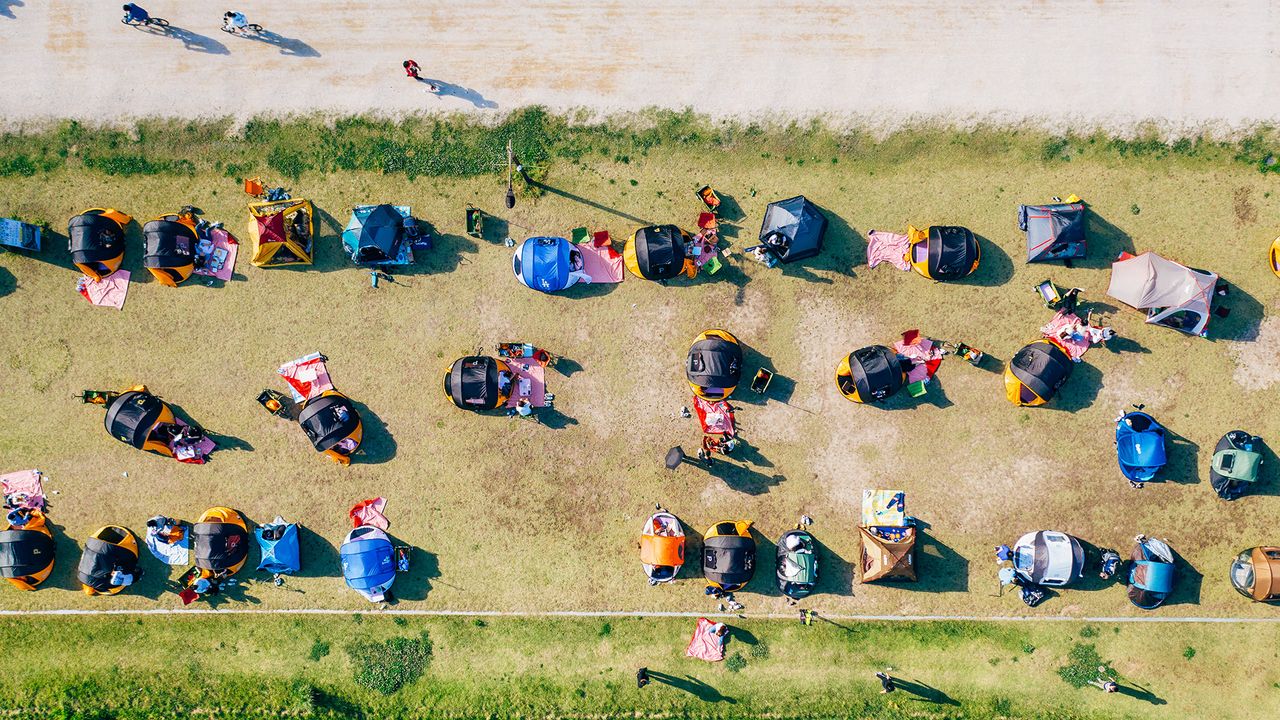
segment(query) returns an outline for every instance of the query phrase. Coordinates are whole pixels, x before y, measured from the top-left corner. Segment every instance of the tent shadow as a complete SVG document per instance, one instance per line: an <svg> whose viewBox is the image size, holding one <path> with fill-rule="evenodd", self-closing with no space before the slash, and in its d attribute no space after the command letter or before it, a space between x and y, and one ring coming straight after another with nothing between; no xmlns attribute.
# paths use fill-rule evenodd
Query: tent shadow
<svg viewBox="0 0 1280 720"><path fill-rule="evenodd" d="M776 567L776 558L777 546L775 542L764 535L756 526L752 525L749 531L756 546L755 572L751 580L742 592L748 592L767 597L783 597L777 582Z"/></svg>
<svg viewBox="0 0 1280 720"><path fill-rule="evenodd" d="M701 532L681 519L680 521L681 526L685 534L685 547L686 551L685 562L675 579L685 577L702 580L702 571L701 560L704 536Z"/></svg>
<svg viewBox="0 0 1280 720"><path fill-rule="evenodd" d="M220 434L211 431L202 424L192 418L192 416L179 405L164 397L165 402L171 407L176 417L190 424L201 428L209 438L215 442L216 446L210 454L210 459L214 458L216 453L221 450L227 450L254 451L254 446L248 442L236 436Z"/></svg>
<svg viewBox="0 0 1280 720"><path fill-rule="evenodd" d="M969 560L919 526L917 532L917 583L901 583L902 587L924 592L937 593L969 592Z"/></svg>
<svg viewBox="0 0 1280 720"><path fill-rule="evenodd" d="M1013 276L1014 269L1012 261L1007 252L995 242L984 236L975 233L975 237L981 248L981 260L977 269L970 275L958 281L959 284L987 287L997 287L1005 285Z"/></svg>
<svg viewBox="0 0 1280 720"><path fill-rule="evenodd" d="M640 226L647 226L656 224L651 221L635 216L598 202L560 189L542 182L531 180L529 185L538 189L593 208L609 213L627 220Z"/></svg>
<svg viewBox="0 0 1280 720"><path fill-rule="evenodd" d="M1227 295L1214 297L1214 311L1229 310L1230 314L1226 317L1212 316L1208 328L1209 332L1207 338L1212 341L1225 340L1240 342L1255 342L1259 335L1261 323L1266 311L1258 300L1238 286L1230 283Z"/></svg>
<svg viewBox="0 0 1280 720"><path fill-rule="evenodd" d="M854 268L867 264L866 243L862 234L839 215L823 206L818 206L820 211L825 215L828 221L822 252L808 261L809 268L832 271L856 279Z"/></svg>
<svg viewBox="0 0 1280 720"><path fill-rule="evenodd" d="M36 589L54 588L78 592L81 588L76 574L82 548L76 538L69 536L64 527L55 523L48 513L45 517L46 527L53 536L55 562L50 574ZM51 512L51 507L45 507L46 512Z"/></svg>
<svg viewBox="0 0 1280 720"><path fill-rule="evenodd" d="M264 30L257 33L249 33L239 36L241 37L277 47L282 55L300 57L320 57L320 53L307 43L299 39L285 37L269 30Z"/></svg>
<svg viewBox="0 0 1280 720"><path fill-rule="evenodd" d="M1197 484L1201 483L1200 470L1197 462L1199 446L1186 438L1173 432L1166 427L1166 466L1156 475L1156 480L1184 484Z"/></svg>
<svg viewBox="0 0 1280 720"><path fill-rule="evenodd" d="M300 556L302 560L300 570L296 573L296 577L342 577L340 557L337 548L326 539L306 526L299 523L299 536Z"/></svg>
<svg viewBox="0 0 1280 720"><path fill-rule="evenodd" d="M433 224L426 221L421 222L426 226L424 231L432 237L434 245L430 251L426 251L408 270L396 268L395 273L406 274L422 272L441 273L454 271L459 265L467 262L465 255L475 255L479 249L478 244L470 236L444 233L438 232Z"/></svg>
<svg viewBox="0 0 1280 720"><path fill-rule="evenodd" d="M1254 496L1280 496L1280 458L1270 445L1264 441L1256 449L1263 459L1259 472L1257 481L1248 490L1243 497ZM1210 455L1210 464L1212 461L1212 455Z"/></svg>
<svg viewBox="0 0 1280 720"><path fill-rule="evenodd" d="M410 601L418 601L426 599L432 587L432 581L440 577L439 563L438 558L435 554L417 547L411 547L410 554L410 570L397 578L393 587L393 594L396 599Z"/></svg>
<svg viewBox="0 0 1280 720"><path fill-rule="evenodd" d="M915 408L927 405L931 405L940 409L951 407L955 404L947 398L940 375L935 375L926 386L926 393L920 397L913 397L903 389L883 403L863 403L874 407L889 410Z"/></svg>
<svg viewBox="0 0 1280 720"><path fill-rule="evenodd" d="M907 680L894 676L893 681L896 688L913 696L912 700L942 705L961 706L960 702L952 698L944 692L922 682Z"/></svg>
<svg viewBox="0 0 1280 720"><path fill-rule="evenodd" d="M0 266L0 297L7 296L16 290L18 286L16 278L11 271L4 267Z"/></svg>
<svg viewBox="0 0 1280 720"><path fill-rule="evenodd" d="M1204 576L1180 553L1174 550L1176 577L1173 590L1163 603L1167 606L1183 604L1196 605L1200 603Z"/></svg>
<svg viewBox="0 0 1280 720"><path fill-rule="evenodd" d="M1087 253L1086 257L1072 260L1072 267L1095 269L1108 269L1122 252L1135 253L1134 242L1129 235L1096 212L1091 206L1085 214L1085 220Z"/></svg>
<svg viewBox="0 0 1280 720"><path fill-rule="evenodd" d="M743 372L738 391L734 393L731 402L754 405L763 405L772 400L788 404L794 392L796 384L794 380L781 374L771 359L749 344L743 342ZM750 386L758 369L767 369L774 373L765 392L761 393L753 391Z"/></svg>
<svg viewBox="0 0 1280 720"><path fill-rule="evenodd" d="M733 195L717 190L716 193L721 201L718 212L719 219L724 222L739 224L747 217L745 213Z"/></svg>
<svg viewBox="0 0 1280 720"><path fill-rule="evenodd" d="M1104 384L1102 372L1086 361L1075 364L1072 375L1054 397L1042 407L1063 412L1074 413L1090 407L1096 399Z"/></svg>
<svg viewBox="0 0 1280 720"><path fill-rule="evenodd" d="M570 287L555 294L573 300L584 300L602 297L620 287L623 283L591 283L579 282ZM518 279L512 277L512 281L517 283L519 289L530 290L520 285Z"/></svg>
<svg viewBox="0 0 1280 720"><path fill-rule="evenodd" d="M847 561L826 545L815 535L814 538L816 555L819 563L819 579L815 594L828 594L840 596L854 596L853 588L856 577L855 564Z"/></svg>
<svg viewBox="0 0 1280 720"><path fill-rule="evenodd" d="M378 415L373 412L365 404L352 400L353 404L360 416L361 421L364 427L364 434L361 444L360 451L352 456L353 463L366 464L381 464L389 461L396 456L398 446L395 439Z"/></svg>
<svg viewBox="0 0 1280 720"><path fill-rule="evenodd" d="M230 51L225 45L215 39L175 25L171 25L166 28L162 28L150 26L134 26L140 30L149 34L170 37L182 42L184 49L200 53L218 55L229 55Z"/></svg>
<svg viewBox="0 0 1280 720"><path fill-rule="evenodd" d="M687 674L681 677L649 669L649 676L655 682L663 684L693 695L703 702L718 703L736 704L736 699L724 695L708 684Z"/></svg>

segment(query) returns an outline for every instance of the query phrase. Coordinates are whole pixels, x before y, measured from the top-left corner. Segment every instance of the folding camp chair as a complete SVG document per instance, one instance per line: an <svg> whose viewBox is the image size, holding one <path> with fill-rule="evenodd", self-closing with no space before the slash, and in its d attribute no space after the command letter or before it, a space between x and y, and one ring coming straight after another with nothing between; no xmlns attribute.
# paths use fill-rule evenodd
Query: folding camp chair
<svg viewBox="0 0 1280 720"><path fill-rule="evenodd" d="M610 247L612 244L610 233L606 230L602 230L600 231L596 231L592 234L593 244L597 247Z"/></svg>
<svg viewBox="0 0 1280 720"><path fill-rule="evenodd" d="M80 396L79 396L85 404L90 404L107 405L121 394L117 392L109 391L84 390Z"/></svg>
<svg viewBox="0 0 1280 720"><path fill-rule="evenodd" d="M266 192L265 188L262 182L258 177L247 178L243 181L245 193L256 198L260 198L264 196Z"/></svg>
<svg viewBox="0 0 1280 720"><path fill-rule="evenodd" d="M721 203L720 199L716 192L708 185L705 185L695 192L699 198L711 213L717 213Z"/></svg>
<svg viewBox="0 0 1280 720"><path fill-rule="evenodd" d="M579 227L572 229L570 235L570 243L577 245L586 242L590 236L589 230L585 227Z"/></svg>
<svg viewBox="0 0 1280 720"><path fill-rule="evenodd" d="M1062 299L1060 292L1052 280L1046 279L1033 288L1040 296L1046 307L1050 309L1054 308Z"/></svg>
<svg viewBox="0 0 1280 720"><path fill-rule="evenodd" d="M293 419L290 404L288 399L284 394L274 390L268 389L264 389L256 398L257 402L263 406L267 411L276 416L286 419Z"/></svg>
<svg viewBox="0 0 1280 720"><path fill-rule="evenodd" d="M767 389L774 375L772 371L765 368L760 368L755 375L750 386L751 390L759 394L763 394Z"/></svg>
<svg viewBox="0 0 1280 720"><path fill-rule="evenodd" d="M466 205L466 220L465 225L467 235L478 239L483 237L483 211L471 205Z"/></svg>

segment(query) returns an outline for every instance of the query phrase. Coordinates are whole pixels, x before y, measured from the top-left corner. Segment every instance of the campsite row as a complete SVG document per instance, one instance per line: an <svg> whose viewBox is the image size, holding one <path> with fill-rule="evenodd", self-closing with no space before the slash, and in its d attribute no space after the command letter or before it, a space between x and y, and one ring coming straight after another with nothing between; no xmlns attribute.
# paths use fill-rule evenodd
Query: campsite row
<svg viewBox="0 0 1280 720"><path fill-rule="evenodd" d="M251 532L261 550L257 570L272 574L277 585L302 568L299 526L280 518L252 530L242 514L228 507L211 507L192 524L159 516L148 521L144 543L128 528L112 524L98 529L86 541L76 573L86 595L119 595L140 577L141 543L168 566L190 566L178 581L179 595L186 603L221 591L249 561ZM863 497L858 568L860 583L918 580L917 521L906 513L904 492L892 490L866 490ZM373 603L388 600L397 574L410 571L411 547L393 544L379 499L360 502L350 512L355 527L343 538L338 552L346 585ZM1045 588L1067 587L1084 577L1092 554L1079 539L1057 531L1025 533L1013 546L998 548L1002 584L1020 585L1027 605L1036 606L1047 596ZM755 577L757 545L750 520L728 520L715 523L702 534L701 568L709 594L719 597L742 590ZM24 512L19 523L0 533L3 576L20 589L34 590L51 575L55 561L55 542L42 510ZM1177 564L1173 550L1163 541L1137 536L1127 572L1128 597L1136 607L1151 610L1162 604L1174 590ZM640 542L640 560L651 586L676 581L685 562L687 545L683 522L661 507L643 523ZM817 592L819 577L818 543L803 523L781 535L775 545L775 580L781 593L795 603ZM1231 564L1229 577L1237 592L1256 601L1280 600L1280 548L1262 547L1243 550ZM1100 575L1108 580L1117 575L1121 559L1114 551L1100 551Z"/></svg>

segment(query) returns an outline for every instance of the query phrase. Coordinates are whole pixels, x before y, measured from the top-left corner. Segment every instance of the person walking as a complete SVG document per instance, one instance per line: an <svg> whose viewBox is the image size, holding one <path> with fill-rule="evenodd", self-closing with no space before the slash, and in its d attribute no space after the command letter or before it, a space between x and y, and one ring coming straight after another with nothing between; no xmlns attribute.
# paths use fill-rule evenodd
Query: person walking
<svg viewBox="0 0 1280 720"><path fill-rule="evenodd" d="M887 694L895 691L896 687L892 676L885 672L876 672L875 677L879 679L882 689L880 694Z"/></svg>
<svg viewBox="0 0 1280 720"><path fill-rule="evenodd" d="M1115 679L1108 676L1107 668L1104 666L1098 666L1098 678L1088 681L1089 684L1099 688L1105 693L1109 694L1118 692L1119 686Z"/></svg>
<svg viewBox="0 0 1280 720"><path fill-rule="evenodd" d="M636 678L637 688L641 689L652 682L647 667L640 667L636 673Z"/></svg>
<svg viewBox="0 0 1280 720"><path fill-rule="evenodd" d="M402 64L407 76L415 80L419 80L421 79L419 75L421 69L418 63L411 59L406 59Z"/></svg>

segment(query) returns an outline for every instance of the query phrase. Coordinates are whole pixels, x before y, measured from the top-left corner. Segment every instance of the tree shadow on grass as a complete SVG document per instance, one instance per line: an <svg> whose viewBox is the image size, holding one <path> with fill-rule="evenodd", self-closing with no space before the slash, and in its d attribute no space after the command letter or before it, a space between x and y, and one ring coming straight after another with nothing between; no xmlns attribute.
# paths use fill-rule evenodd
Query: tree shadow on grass
<svg viewBox="0 0 1280 720"><path fill-rule="evenodd" d="M352 462L360 464L379 464L388 462L396 456L398 447L397 442L378 415L373 412L363 403L352 401L360 417L364 430L360 451L352 456Z"/></svg>
<svg viewBox="0 0 1280 720"><path fill-rule="evenodd" d="M650 669L648 673L651 679L655 682L664 684L693 695L704 702L733 704L737 702L734 698L724 695L708 684L687 674L681 677Z"/></svg>

